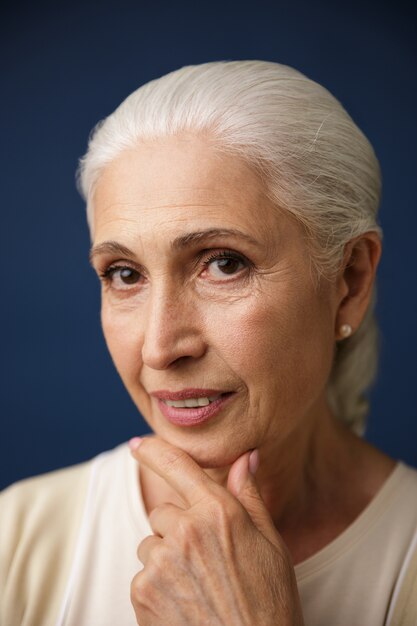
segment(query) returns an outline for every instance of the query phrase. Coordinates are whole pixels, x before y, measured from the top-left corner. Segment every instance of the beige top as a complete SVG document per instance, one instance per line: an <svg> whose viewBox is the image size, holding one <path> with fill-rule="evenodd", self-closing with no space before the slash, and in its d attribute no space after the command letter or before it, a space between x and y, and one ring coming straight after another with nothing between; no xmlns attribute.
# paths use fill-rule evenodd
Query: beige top
<svg viewBox="0 0 417 626"><path fill-rule="evenodd" d="M151 531L142 500L137 477L137 466L125 444L84 464L21 482L5 491L0 498L0 626L137 626L129 597L131 580L141 566L136 556L137 545ZM399 462L378 494L351 526L327 546L295 568L306 626L398 626L389 618L398 592L396 585L402 576L402 569L413 541L417 542L417 471Z"/></svg>

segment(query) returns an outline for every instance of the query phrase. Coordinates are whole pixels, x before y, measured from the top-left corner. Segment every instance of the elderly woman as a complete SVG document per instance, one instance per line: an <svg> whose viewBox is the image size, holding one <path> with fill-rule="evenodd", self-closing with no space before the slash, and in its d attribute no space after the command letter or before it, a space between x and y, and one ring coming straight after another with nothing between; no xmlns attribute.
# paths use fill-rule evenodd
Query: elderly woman
<svg viewBox="0 0 417 626"><path fill-rule="evenodd" d="M110 353L127 390L156 436L135 439L85 464L19 483L2 495L1 531L2 625L85 626L240 625L375 626L416 623L414 570L417 517L417 471L373 448L360 437L368 408L364 394L374 376L377 338L373 310L374 279L381 251L381 232L376 220L380 185L378 164L370 144L335 98L323 88L291 68L267 62L227 62L183 68L136 90L95 130L80 168L80 186L86 199L92 239L91 262L102 282L102 325Z"/></svg>

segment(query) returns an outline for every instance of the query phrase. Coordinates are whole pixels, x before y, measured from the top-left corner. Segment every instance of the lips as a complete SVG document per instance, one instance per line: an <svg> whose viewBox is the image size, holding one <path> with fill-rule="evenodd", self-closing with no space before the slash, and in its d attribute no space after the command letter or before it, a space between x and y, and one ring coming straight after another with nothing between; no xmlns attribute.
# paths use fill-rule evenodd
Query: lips
<svg viewBox="0 0 417 626"><path fill-rule="evenodd" d="M175 392L165 390L153 391L150 395L156 398L160 410L163 416L170 422L179 426L193 426L201 424L216 416L230 400L234 394L233 392L226 392L216 389L190 388ZM209 405L201 406L186 407L170 406L166 402L173 402L190 400L194 400L198 399L208 398L212 400Z"/></svg>

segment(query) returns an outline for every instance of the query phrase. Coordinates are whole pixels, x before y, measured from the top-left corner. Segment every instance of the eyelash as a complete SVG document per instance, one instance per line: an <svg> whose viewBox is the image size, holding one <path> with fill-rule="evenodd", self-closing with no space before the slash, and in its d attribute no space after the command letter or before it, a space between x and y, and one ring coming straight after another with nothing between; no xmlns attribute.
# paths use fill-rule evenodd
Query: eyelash
<svg viewBox="0 0 417 626"><path fill-rule="evenodd" d="M204 268L208 268L211 263L217 260L224 259L232 259L238 261L247 267L250 267L250 263L248 259L241 255L231 250L219 250L221 251L214 252L207 258L204 260L203 264Z"/></svg>
<svg viewBox="0 0 417 626"><path fill-rule="evenodd" d="M242 264L246 269L250 270L253 268L253 264L246 257L231 250L226 249L213 252L202 262L204 272L214 261L224 259L232 259ZM130 269L134 271L139 271L134 267L126 263L116 263L111 265L103 271L98 272L100 279L106 284L110 284L115 273L124 269ZM199 257L199 261L200 263L203 254ZM219 281L222 282L229 282L227 281ZM241 269L237 274L241 272Z"/></svg>

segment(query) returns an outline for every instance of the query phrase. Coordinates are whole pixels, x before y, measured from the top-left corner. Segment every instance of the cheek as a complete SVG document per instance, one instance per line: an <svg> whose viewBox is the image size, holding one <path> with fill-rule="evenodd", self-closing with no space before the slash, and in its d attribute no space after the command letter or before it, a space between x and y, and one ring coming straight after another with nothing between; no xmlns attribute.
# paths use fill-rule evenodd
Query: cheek
<svg viewBox="0 0 417 626"><path fill-rule="evenodd" d="M211 322L215 344L230 368L242 381L251 393L252 398L263 404L271 399L287 406L297 404L297 397L308 403L309 396L313 399L325 386L331 369L334 342L331 311L320 301L317 295L308 293L304 288L295 293L282 292L273 297L263 294L256 298L238 303L224 309L220 324Z"/></svg>
<svg viewBox="0 0 417 626"><path fill-rule="evenodd" d="M133 311L129 312L121 312L103 302L101 313L101 319L102 327L107 346L111 355L114 364L125 385L129 386L129 378L135 379L142 366L141 359L141 352L137 330L137 324L135 324L135 315Z"/></svg>

